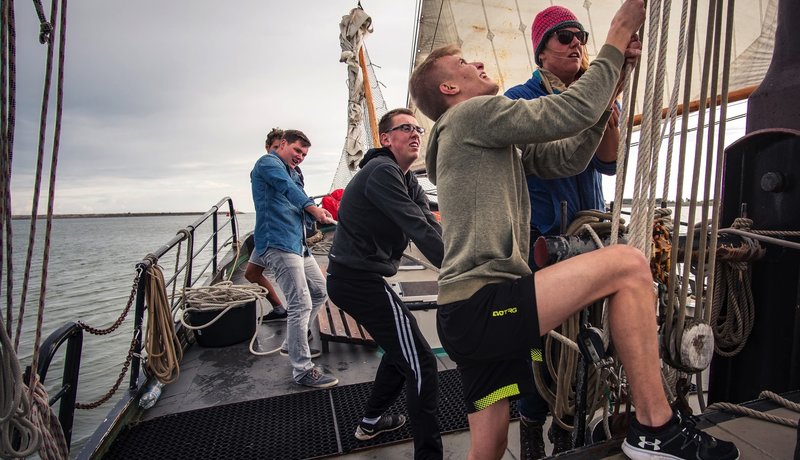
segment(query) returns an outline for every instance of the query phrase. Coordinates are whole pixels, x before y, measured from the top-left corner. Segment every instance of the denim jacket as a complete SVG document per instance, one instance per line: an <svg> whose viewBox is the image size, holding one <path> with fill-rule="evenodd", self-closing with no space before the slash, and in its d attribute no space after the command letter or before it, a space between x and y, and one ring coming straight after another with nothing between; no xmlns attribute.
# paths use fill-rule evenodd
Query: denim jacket
<svg viewBox="0 0 800 460"><path fill-rule="evenodd" d="M305 206L315 205L302 188L302 182L298 173L287 166L275 152L269 152L257 161L251 173L251 186L254 204L256 209L256 222L254 234L255 250L260 256L270 247L293 253L303 255L305 247L305 238L304 223L306 219Z"/></svg>

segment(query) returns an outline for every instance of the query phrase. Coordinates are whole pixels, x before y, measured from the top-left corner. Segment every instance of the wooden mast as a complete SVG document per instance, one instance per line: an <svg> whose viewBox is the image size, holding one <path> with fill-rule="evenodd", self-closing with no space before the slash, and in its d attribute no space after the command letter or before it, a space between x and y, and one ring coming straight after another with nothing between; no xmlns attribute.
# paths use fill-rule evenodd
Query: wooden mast
<svg viewBox="0 0 800 460"><path fill-rule="evenodd" d="M727 99L728 103L748 99L750 96L758 87L757 85L753 85L737 90L729 92ZM700 99L689 102L689 112L692 113L698 111ZM642 114L638 114L634 116L634 125L637 126L641 124ZM662 119L666 118L669 112L669 108L667 107L662 109L661 114ZM679 104L677 107L677 115L681 115L683 112L683 104ZM717 95L716 100L716 107L720 104L722 99L721 95ZM705 107L709 107L711 101L711 97L707 97Z"/></svg>
<svg viewBox="0 0 800 460"><path fill-rule="evenodd" d="M373 147L377 148L381 146L378 131L378 123L376 117L374 104L364 55L364 48L363 45L359 48L359 63L362 71L364 92L367 104L367 110L368 112L370 129L373 141Z"/></svg>

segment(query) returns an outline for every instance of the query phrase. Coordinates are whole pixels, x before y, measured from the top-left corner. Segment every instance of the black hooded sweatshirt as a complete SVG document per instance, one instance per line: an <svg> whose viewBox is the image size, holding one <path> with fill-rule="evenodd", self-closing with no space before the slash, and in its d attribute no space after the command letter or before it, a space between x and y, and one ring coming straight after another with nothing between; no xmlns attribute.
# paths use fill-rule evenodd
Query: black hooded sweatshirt
<svg viewBox="0 0 800 460"><path fill-rule="evenodd" d="M441 235L441 227L431 212L426 194L411 171L404 175L389 148L370 149L359 164L360 170L345 188L338 213L338 223L329 257L330 263L329 272L333 274L340 264L352 275L354 270L364 272L365 277L371 277L376 273L382 276L391 276L396 274L403 252L411 239L430 262L437 267L441 266L443 255L443 245Z"/></svg>

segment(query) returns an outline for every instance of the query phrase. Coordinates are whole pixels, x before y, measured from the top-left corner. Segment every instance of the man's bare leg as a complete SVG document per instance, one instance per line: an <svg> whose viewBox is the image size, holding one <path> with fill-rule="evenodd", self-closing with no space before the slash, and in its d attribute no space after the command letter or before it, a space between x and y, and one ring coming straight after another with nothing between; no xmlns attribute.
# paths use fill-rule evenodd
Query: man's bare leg
<svg viewBox="0 0 800 460"><path fill-rule="evenodd" d="M609 297L609 319L612 340L630 382L631 392L636 408L636 416L640 423L650 426L660 426L670 419L672 412L663 390L660 372L655 314L655 296L648 262L638 250L624 245L617 245L575 257L538 271L535 276L535 283L540 329L542 334L558 326L567 318L596 300Z"/></svg>
<svg viewBox="0 0 800 460"><path fill-rule="evenodd" d="M269 280L263 275L264 268L258 265L248 262L245 272L245 279L250 282L257 284L265 288L268 292L266 296L267 299L273 308L282 304Z"/></svg>
<svg viewBox="0 0 800 460"><path fill-rule="evenodd" d="M468 420L471 439L467 460L494 460L502 457L507 446L507 438L509 422L509 404L508 399L503 399L482 410L468 414Z"/></svg>

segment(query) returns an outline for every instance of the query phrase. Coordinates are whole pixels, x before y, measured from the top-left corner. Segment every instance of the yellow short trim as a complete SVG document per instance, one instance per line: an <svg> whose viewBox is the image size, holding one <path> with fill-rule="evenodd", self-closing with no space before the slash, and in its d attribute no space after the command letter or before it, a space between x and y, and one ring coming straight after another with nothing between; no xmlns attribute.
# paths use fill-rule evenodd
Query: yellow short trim
<svg viewBox="0 0 800 460"><path fill-rule="evenodd" d="M518 384L514 384L508 385L492 392L488 395L474 402L474 406L477 411L482 410L491 405L503 399L506 399L520 394Z"/></svg>

